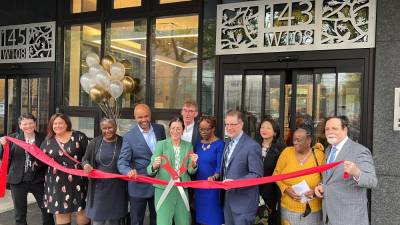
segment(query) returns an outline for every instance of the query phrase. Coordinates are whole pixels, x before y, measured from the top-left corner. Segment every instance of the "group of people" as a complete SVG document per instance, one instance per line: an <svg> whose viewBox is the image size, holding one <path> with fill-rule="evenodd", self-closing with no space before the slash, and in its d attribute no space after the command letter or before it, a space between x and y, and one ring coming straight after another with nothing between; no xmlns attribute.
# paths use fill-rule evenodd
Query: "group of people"
<svg viewBox="0 0 400 225"><path fill-rule="evenodd" d="M26 225L27 203L26 197L29 192L33 193L41 210L44 225L54 225L53 214L58 225L71 225L71 215L75 214L77 225L123 225L129 212L130 225L142 225L148 208L150 225L187 225L191 224L214 225L288 224L293 225L319 224L334 225L369 225L366 189L376 187L377 181L373 161L369 150L348 138L348 122L344 116L334 116L326 119L325 133L329 146L325 151L321 144L313 142L313 126L305 122L298 126L292 136L293 146L285 147L278 124L271 118L263 119L259 126L260 141L254 140L243 131L244 122L243 113L235 110L228 111L224 119L225 133L229 140L219 139L216 134L216 118L211 116L203 116L195 121L199 111L196 102L186 100L179 115L171 119L168 125L169 136L162 125L151 122L151 109L145 104L137 104L134 109L135 125L122 137L117 134L116 120L105 118L100 121L101 135L89 141L84 133L72 130L71 120L64 114L56 113L49 119L47 136L36 131L35 117L30 113L21 115L18 122L20 131L9 136L37 145L56 162L67 168L82 169L89 174L95 169L112 173L119 173L135 179L138 175L154 177L166 181L169 185L153 184L117 179L92 179L71 175L47 166L11 142L8 180L15 208L15 221L17 225ZM343 160L344 164L323 172L250 187L218 189L191 189L174 186L174 182L197 180L221 181L227 184L235 180L283 174ZM1 157L6 140L2 137L0 148ZM343 173L348 173L351 179L343 180ZM265 220L260 220L260 215L269 217ZM300 185L305 192L299 193Z"/></svg>

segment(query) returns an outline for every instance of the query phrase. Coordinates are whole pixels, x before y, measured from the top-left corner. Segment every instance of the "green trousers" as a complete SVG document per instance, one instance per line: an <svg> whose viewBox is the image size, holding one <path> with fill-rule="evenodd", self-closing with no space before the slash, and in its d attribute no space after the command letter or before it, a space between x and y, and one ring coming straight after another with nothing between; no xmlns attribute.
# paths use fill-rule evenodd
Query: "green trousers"
<svg viewBox="0 0 400 225"><path fill-rule="evenodd" d="M173 219L176 225L190 225L190 212L186 208L181 196L177 188L178 187L173 187L159 209L157 211L157 225L172 225L172 221ZM156 187L155 190L155 206L156 206L164 190ZM188 198L188 190L184 188L186 197Z"/></svg>

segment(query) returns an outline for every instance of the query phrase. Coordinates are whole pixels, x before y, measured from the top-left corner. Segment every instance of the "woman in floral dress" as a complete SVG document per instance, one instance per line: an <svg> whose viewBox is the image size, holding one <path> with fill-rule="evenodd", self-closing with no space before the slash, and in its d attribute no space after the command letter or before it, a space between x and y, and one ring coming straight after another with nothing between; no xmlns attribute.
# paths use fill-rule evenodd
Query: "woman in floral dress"
<svg viewBox="0 0 400 225"><path fill-rule="evenodd" d="M87 179L83 177L75 176L68 174L49 166L45 176L45 187L44 204L48 212L55 214L57 225L71 225L71 214L76 212L76 220L78 225L85 225L91 223L85 215L84 209L86 204L85 200L87 191ZM66 115L59 113L55 113L50 119L48 126L48 131L46 140L42 144L41 149L48 155L53 158L55 162L67 168L76 169L82 169L80 163L88 143L88 139L84 133L77 131L72 131L70 119Z"/></svg>

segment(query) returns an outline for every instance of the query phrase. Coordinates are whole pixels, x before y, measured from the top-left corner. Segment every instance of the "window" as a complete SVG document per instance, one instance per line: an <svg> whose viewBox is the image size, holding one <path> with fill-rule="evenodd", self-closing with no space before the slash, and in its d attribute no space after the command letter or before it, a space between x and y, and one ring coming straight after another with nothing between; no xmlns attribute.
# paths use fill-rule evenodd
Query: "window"
<svg viewBox="0 0 400 225"><path fill-rule="evenodd" d="M141 0L114 0L113 3L113 7L114 9L127 8L134 7L138 7L142 5L141 2Z"/></svg>
<svg viewBox="0 0 400 225"><path fill-rule="evenodd" d="M97 7L97 0L72 0L71 5L71 12L74 13L80 13L87 12L96 11Z"/></svg>
<svg viewBox="0 0 400 225"><path fill-rule="evenodd" d="M174 3L181 2L185 2L190 1L192 0L159 0L159 3L162 4Z"/></svg>
<svg viewBox="0 0 400 225"><path fill-rule="evenodd" d="M126 76L132 77L137 83L135 90L129 93L124 93L118 100L122 108L132 108L134 104L144 102L146 88L146 61L147 57L146 54L147 34L146 30L147 26L146 19L133 19L135 20L128 21L112 22L110 27L107 30L107 36L111 37L106 40L106 53L114 56L118 61L122 61L126 69Z"/></svg>
<svg viewBox="0 0 400 225"><path fill-rule="evenodd" d="M93 104L88 95L80 86L80 76L83 74L88 72L88 67L85 61L87 54L92 52L99 55L101 43L101 25L96 23L97 24L90 24L72 25L65 30L64 51L64 105L71 106L92 106Z"/></svg>
<svg viewBox="0 0 400 225"><path fill-rule="evenodd" d="M190 99L195 100L197 95L197 69L198 47L198 15L185 15L182 16L158 18L152 26L154 37L152 40L152 53L151 70L152 84L154 88L154 106L157 108L180 108L185 100Z"/></svg>

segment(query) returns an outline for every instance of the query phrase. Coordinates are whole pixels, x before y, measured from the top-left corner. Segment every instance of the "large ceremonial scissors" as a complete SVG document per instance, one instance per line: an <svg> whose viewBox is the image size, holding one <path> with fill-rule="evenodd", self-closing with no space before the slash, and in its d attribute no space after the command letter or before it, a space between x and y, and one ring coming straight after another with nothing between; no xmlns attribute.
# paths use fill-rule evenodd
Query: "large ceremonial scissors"
<svg viewBox="0 0 400 225"><path fill-rule="evenodd" d="M158 210L167 197L172 188L174 187L176 182L180 182L180 176L189 168L193 165L193 161L187 169L184 165L186 164L186 163L189 157L192 153L189 153L183 160L183 161L179 170L177 171L173 169L169 162L168 158L165 156L161 155L160 158L166 162L162 165L162 169L163 168L170 174L171 178L165 189L162 194L156 206L156 210L158 211ZM184 203L187 210L190 211L189 202L189 201L182 186L177 186L178 191Z"/></svg>

